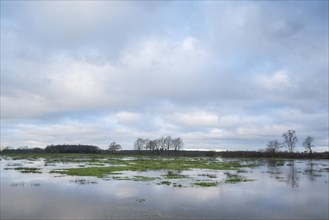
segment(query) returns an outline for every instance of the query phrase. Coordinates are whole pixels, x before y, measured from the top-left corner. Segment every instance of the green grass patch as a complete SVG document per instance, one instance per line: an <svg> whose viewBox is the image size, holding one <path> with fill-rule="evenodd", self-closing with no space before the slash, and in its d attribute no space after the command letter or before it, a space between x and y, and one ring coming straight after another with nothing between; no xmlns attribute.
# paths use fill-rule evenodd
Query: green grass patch
<svg viewBox="0 0 329 220"><path fill-rule="evenodd" d="M22 166L22 164L20 163L8 163L7 166Z"/></svg>
<svg viewBox="0 0 329 220"><path fill-rule="evenodd" d="M158 184L161 185L170 185L172 183L169 181L162 181Z"/></svg>
<svg viewBox="0 0 329 220"><path fill-rule="evenodd" d="M236 183L248 181L246 179L238 177L235 178L229 178L225 180L225 183Z"/></svg>
<svg viewBox="0 0 329 220"><path fill-rule="evenodd" d="M142 158L137 158L129 160L115 159L110 158L107 162L111 164L115 164L115 166L88 167L70 168L59 170L55 170L52 172L63 174L78 176L89 176L104 177L115 172L128 171L145 171L156 170L179 171L197 169L224 170L238 170L244 167L253 165L242 165L238 162L223 162L211 160L207 158L172 158L152 157L144 157ZM163 177L171 179L180 178L187 178L188 176L173 173L169 173Z"/></svg>
<svg viewBox="0 0 329 220"><path fill-rule="evenodd" d="M40 168L36 168L24 167L15 167L13 168L5 168L5 170L16 170L22 173L36 173L40 174L42 173Z"/></svg>
<svg viewBox="0 0 329 220"><path fill-rule="evenodd" d="M151 177L141 176L133 176L132 180L137 181L153 181L158 179L160 178L155 177Z"/></svg>
<svg viewBox="0 0 329 220"><path fill-rule="evenodd" d="M241 170L237 170L237 173L248 173L248 171L243 169L239 169Z"/></svg>
<svg viewBox="0 0 329 220"><path fill-rule="evenodd" d="M217 175L215 174L211 174L207 173L205 174L200 174L197 176L202 176L210 178L217 178Z"/></svg>
<svg viewBox="0 0 329 220"><path fill-rule="evenodd" d="M168 171L166 175L162 175L162 177L169 179L178 179L187 178L190 176L186 175L182 175L177 173L175 173L172 171Z"/></svg>
<svg viewBox="0 0 329 220"><path fill-rule="evenodd" d="M193 183L193 185L203 187L213 187L218 185L218 182L207 182L203 181L201 182L197 182Z"/></svg>
<svg viewBox="0 0 329 220"><path fill-rule="evenodd" d="M173 187L183 187L183 185L178 183L173 183Z"/></svg>
<svg viewBox="0 0 329 220"><path fill-rule="evenodd" d="M133 179L127 176L113 176L112 179L117 180L130 180Z"/></svg>
<svg viewBox="0 0 329 220"><path fill-rule="evenodd" d="M42 154L40 155L11 155L10 157L18 159L23 159L31 161L35 160L44 161L45 165L55 166L59 163L64 163L70 165L79 166L74 168L64 168L51 170L49 173L54 173L63 175L78 176L82 177L87 176L92 176L100 178L106 178L112 180L149 181L160 180L159 185L171 185L175 187L181 187L181 184L171 182L166 180L177 179L186 179L191 177L188 175L182 175L180 171L195 170L201 173L197 176L203 176L212 179L218 178L216 174L208 173L212 170L236 171L237 175L230 174L223 182L230 183L245 182L250 180L238 174L241 173L247 172L245 168L252 168L258 165L247 161L221 161L216 159L204 157L174 157L152 156L131 156L131 157L115 155L87 154ZM136 171L140 172L147 171L159 171L157 170L166 171L165 174L157 177L137 176L123 175L125 171ZM31 173L41 173L40 169L36 168L22 168L16 167L20 172ZM209 184L212 186L219 183L210 181L204 182L200 180L196 182L200 187Z"/></svg>
<svg viewBox="0 0 329 220"><path fill-rule="evenodd" d="M227 183L238 183L242 182L255 181L252 179L248 179L245 177L237 174L233 174L229 172L224 172L224 173L227 177L224 182Z"/></svg>
<svg viewBox="0 0 329 220"><path fill-rule="evenodd" d="M76 168L72 168L57 170L53 170L49 173L56 173L69 175L74 176L93 176L101 178L105 177L110 174L120 171L125 171L126 169L126 167L114 166L110 167L92 167Z"/></svg>

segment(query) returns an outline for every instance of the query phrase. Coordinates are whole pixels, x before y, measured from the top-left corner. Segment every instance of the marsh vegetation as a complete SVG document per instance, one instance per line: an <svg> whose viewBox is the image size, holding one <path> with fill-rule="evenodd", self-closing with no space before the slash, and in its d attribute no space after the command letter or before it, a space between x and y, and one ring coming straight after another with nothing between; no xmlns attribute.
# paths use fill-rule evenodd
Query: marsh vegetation
<svg viewBox="0 0 329 220"><path fill-rule="evenodd" d="M149 156L139 156L131 157L108 155L102 155L92 154L88 155L74 154L48 154L44 155L31 155L25 156L26 164L30 161L38 161L48 169L44 169L33 167L11 166L4 169L9 170L17 170L23 173L40 173L45 172L50 174L83 177L94 177L102 179L142 181L154 182L156 184L162 184L167 181L174 186L216 186L220 183L233 183L231 176L219 175L209 172L216 172L233 171L236 173L243 173L245 168L253 168L257 166L253 161L223 161L217 158L197 157L190 158L188 157L171 157ZM11 160L18 160L24 157L21 155L10 155ZM241 175L235 174L240 180L248 180ZM207 179L209 184L202 184L200 181ZM153 176L150 176L150 172L153 172ZM238 182L238 178L234 182Z"/></svg>

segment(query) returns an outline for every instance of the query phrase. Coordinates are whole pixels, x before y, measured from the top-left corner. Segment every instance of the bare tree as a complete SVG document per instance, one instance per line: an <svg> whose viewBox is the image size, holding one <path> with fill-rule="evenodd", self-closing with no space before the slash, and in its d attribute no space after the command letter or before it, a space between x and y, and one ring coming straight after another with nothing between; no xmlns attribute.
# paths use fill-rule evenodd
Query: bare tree
<svg viewBox="0 0 329 220"><path fill-rule="evenodd" d="M314 138L311 136L307 136L305 140L303 142L303 147L312 154L312 148L315 146L313 145L312 144L313 140L314 142Z"/></svg>
<svg viewBox="0 0 329 220"><path fill-rule="evenodd" d="M144 141L142 138L137 138L134 143L134 150L142 151L141 150L143 149Z"/></svg>
<svg viewBox="0 0 329 220"><path fill-rule="evenodd" d="M157 139L153 140L150 140L148 143L148 147L147 147L150 151L154 151L156 149L157 143Z"/></svg>
<svg viewBox="0 0 329 220"><path fill-rule="evenodd" d="M296 144L298 141L298 139L296 135L296 132L292 130L288 130L287 132L282 135L284 139L283 143L286 144L287 148L288 148L289 152L293 152L294 149Z"/></svg>
<svg viewBox="0 0 329 220"><path fill-rule="evenodd" d="M122 149L121 145L116 143L117 142L112 142L111 144L110 142L109 149L110 151L115 152L113 151L118 151Z"/></svg>
<svg viewBox="0 0 329 220"><path fill-rule="evenodd" d="M159 142L160 150L163 151L166 149L166 142L164 137L161 137L159 140Z"/></svg>
<svg viewBox="0 0 329 220"><path fill-rule="evenodd" d="M164 138L162 137L160 138L159 138L155 140L156 142L155 150L157 151L161 150L162 143Z"/></svg>
<svg viewBox="0 0 329 220"><path fill-rule="evenodd" d="M274 140L269 141L268 145L267 143L267 149L265 149L269 152L276 152L282 147L282 143L281 143L277 140L276 139Z"/></svg>
<svg viewBox="0 0 329 220"><path fill-rule="evenodd" d="M172 141L172 144L175 151L178 151L182 149L184 145L183 141L179 136L178 138L174 138Z"/></svg>
<svg viewBox="0 0 329 220"><path fill-rule="evenodd" d="M134 143L134 149L139 151L142 150L148 150L150 147L149 142L150 144L150 139L137 138L135 142Z"/></svg>
<svg viewBox="0 0 329 220"><path fill-rule="evenodd" d="M150 143L150 139L146 138L147 139L143 139L143 147L142 148L146 150L148 150L150 146L149 143Z"/></svg>
<svg viewBox="0 0 329 220"><path fill-rule="evenodd" d="M168 151L173 149L173 150L177 151L182 149L184 145L183 141L180 137L176 138L173 139L171 136L167 136L166 138L162 137L157 139L151 140L149 139L137 138L134 143L134 149L140 151L142 150L159 151L157 152L166 150Z"/></svg>
<svg viewBox="0 0 329 220"><path fill-rule="evenodd" d="M165 149L169 151L170 149L171 147L172 149L172 140L171 136L166 136L168 137L164 138L164 143Z"/></svg>

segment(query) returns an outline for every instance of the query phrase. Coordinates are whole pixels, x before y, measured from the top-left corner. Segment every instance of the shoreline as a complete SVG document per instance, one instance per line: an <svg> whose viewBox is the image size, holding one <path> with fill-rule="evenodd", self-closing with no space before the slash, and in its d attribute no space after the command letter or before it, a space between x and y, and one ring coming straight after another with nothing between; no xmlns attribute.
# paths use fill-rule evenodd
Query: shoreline
<svg viewBox="0 0 329 220"><path fill-rule="evenodd" d="M139 151L135 150L123 150L117 151L101 150L97 152L93 153L77 152L46 152L42 149L38 148L39 149L10 149L2 150L0 154L1 156L6 155L21 154L31 154L48 155L61 154L65 155L74 154L88 155L86 154L101 155L106 155L129 156L158 156L189 157L223 157L246 158L261 158L296 159L329 159L329 152L315 152L311 153L299 152L270 152L248 151L194 151L190 150L186 151L182 150L183 151L149 151L143 150Z"/></svg>

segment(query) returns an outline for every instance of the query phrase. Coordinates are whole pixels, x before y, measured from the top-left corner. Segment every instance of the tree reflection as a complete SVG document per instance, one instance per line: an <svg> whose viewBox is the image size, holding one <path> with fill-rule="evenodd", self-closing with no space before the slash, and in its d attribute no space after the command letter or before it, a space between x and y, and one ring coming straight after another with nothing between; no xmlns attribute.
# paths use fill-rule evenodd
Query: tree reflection
<svg viewBox="0 0 329 220"><path fill-rule="evenodd" d="M269 173L271 178L274 178L280 181L282 181L284 178L281 176L280 176L282 173L282 168L281 168L285 163L284 161L273 159L268 159L266 162L268 170L267 173Z"/></svg>
<svg viewBox="0 0 329 220"><path fill-rule="evenodd" d="M295 167L295 163L292 159L291 161L289 161L287 165L289 166L289 169L287 173L287 184L291 186L293 188L298 188L299 186L299 177L297 172L297 168Z"/></svg>
<svg viewBox="0 0 329 220"><path fill-rule="evenodd" d="M317 164L312 162L314 161L311 160L310 163L308 163L304 171L304 174L308 176L310 181L313 182L317 179L316 178L321 176L323 175L319 174L319 170L315 169L315 167L313 167Z"/></svg>

